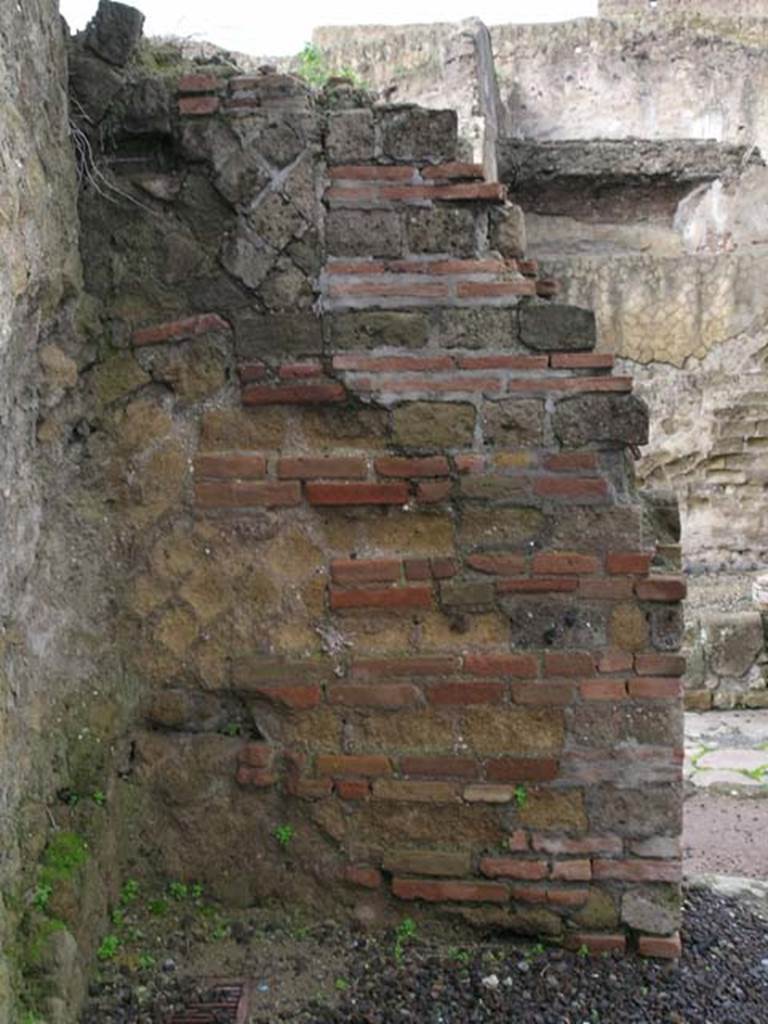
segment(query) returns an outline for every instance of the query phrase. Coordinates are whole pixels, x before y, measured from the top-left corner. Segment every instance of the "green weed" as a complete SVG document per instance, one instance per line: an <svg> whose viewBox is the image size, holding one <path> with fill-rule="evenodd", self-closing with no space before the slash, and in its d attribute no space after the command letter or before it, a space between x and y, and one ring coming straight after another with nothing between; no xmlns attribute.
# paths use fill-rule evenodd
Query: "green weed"
<svg viewBox="0 0 768 1024"><path fill-rule="evenodd" d="M350 79L356 86L361 84L358 78L352 70L347 68L334 69L329 65L325 54L312 43L308 41L297 57L297 73L315 88L322 88L331 77L342 77Z"/></svg>
<svg viewBox="0 0 768 1024"><path fill-rule="evenodd" d="M453 948L449 950L449 958L462 966L467 966L470 962L471 956L468 950L457 948Z"/></svg>
<svg viewBox="0 0 768 1024"><path fill-rule="evenodd" d="M526 806L528 799L528 793L526 787L522 784L515 786L514 793L514 798L517 808L521 810Z"/></svg>
<svg viewBox="0 0 768 1024"><path fill-rule="evenodd" d="M91 798L94 803L98 806L103 807L106 803L106 794L102 790L98 789L92 793Z"/></svg>
<svg viewBox="0 0 768 1024"><path fill-rule="evenodd" d="M107 962L114 959L121 945L119 937L114 934L108 934L103 939L97 951L96 955L99 960L103 962Z"/></svg>
<svg viewBox="0 0 768 1024"><path fill-rule="evenodd" d="M42 856L40 876L41 883L50 885L54 882L68 880L88 860L88 853L87 844L84 838L78 834L70 831L62 831L55 834L50 841Z"/></svg>
<svg viewBox="0 0 768 1024"><path fill-rule="evenodd" d="M273 835L278 842L284 849L288 847L295 835L295 830L293 826L289 824L285 824L275 828Z"/></svg>
<svg viewBox="0 0 768 1024"><path fill-rule="evenodd" d="M36 909L42 912L46 911L53 893L53 889L52 885L45 883L39 883L34 890L32 901Z"/></svg>
<svg viewBox="0 0 768 1024"><path fill-rule="evenodd" d="M415 937L417 930L416 922L411 917L406 917L401 921L396 930L395 935L394 955L395 959L398 964L402 962L405 946L409 942Z"/></svg>
<svg viewBox="0 0 768 1024"><path fill-rule="evenodd" d="M187 885L181 882L173 881L168 884L168 891L172 899L178 902L184 901L188 897L189 891Z"/></svg>
<svg viewBox="0 0 768 1024"><path fill-rule="evenodd" d="M140 893L140 884L135 880L129 879L124 882L120 894L120 904L124 907L136 902Z"/></svg>

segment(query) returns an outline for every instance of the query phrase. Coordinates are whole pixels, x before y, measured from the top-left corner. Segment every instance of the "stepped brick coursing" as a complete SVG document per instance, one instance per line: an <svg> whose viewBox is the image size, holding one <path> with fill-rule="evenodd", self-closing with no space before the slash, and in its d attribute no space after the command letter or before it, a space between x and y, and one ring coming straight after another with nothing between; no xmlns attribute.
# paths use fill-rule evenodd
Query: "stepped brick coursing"
<svg viewBox="0 0 768 1024"><path fill-rule="evenodd" d="M136 757L159 824L146 839L175 870L198 871L219 892L335 899L357 914L417 913L428 907L478 925L559 938L570 946L678 955L682 738L679 578L654 572L656 553L633 482L632 453L647 441L647 412L606 354L594 354L595 326L590 311L564 305L512 237L516 214L503 187L460 158L453 112L372 105L358 90L342 85L315 98L293 77L267 73L243 79L196 75L182 79L171 131L176 168L147 167L133 180L164 217L163 239L189 271L157 269L161 286L143 276L162 255L108 295L132 384L117 416L138 484L139 562L130 600L137 661L150 687ZM288 870L270 833L288 821L298 833ZM206 836L207 852L180 849L191 827Z"/></svg>

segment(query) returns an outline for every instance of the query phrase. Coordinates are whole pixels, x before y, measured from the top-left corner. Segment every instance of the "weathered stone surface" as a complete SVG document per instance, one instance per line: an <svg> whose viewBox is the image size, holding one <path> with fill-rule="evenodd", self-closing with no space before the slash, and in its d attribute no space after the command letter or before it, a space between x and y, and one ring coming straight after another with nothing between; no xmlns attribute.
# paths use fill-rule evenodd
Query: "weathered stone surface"
<svg viewBox="0 0 768 1024"><path fill-rule="evenodd" d="M653 645L659 651L678 651L682 644L684 628L684 622L682 610L679 606L658 605L650 608L648 612L648 619L650 626L650 634Z"/></svg>
<svg viewBox="0 0 768 1024"><path fill-rule="evenodd" d="M475 255L477 243L476 220L474 210L460 207L438 207L408 210L405 217L405 235L409 251L413 253L449 253L453 256L469 258Z"/></svg>
<svg viewBox="0 0 768 1024"><path fill-rule="evenodd" d="M558 517L553 524L551 542L553 549L580 551L614 551L622 549L639 550L643 548L642 537L642 525L640 511L635 507L629 505L609 508L570 507L568 515Z"/></svg>
<svg viewBox="0 0 768 1024"><path fill-rule="evenodd" d="M475 424L475 409L467 404L436 402L414 402L400 405L395 408L393 414L393 438L396 443L410 448L425 449L435 449L468 446L472 441Z"/></svg>
<svg viewBox="0 0 768 1024"><path fill-rule="evenodd" d="M329 115L326 145L329 162L333 164L352 164L366 162L374 156L375 134L373 113L369 108L338 111Z"/></svg>
<svg viewBox="0 0 768 1024"><path fill-rule="evenodd" d="M113 69L105 66L103 60L82 51L76 50L71 54L69 63L71 88L82 110L94 124L98 124L102 119L122 87L123 81L121 75Z"/></svg>
<svg viewBox="0 0 768 1024"><path fill-rule="evenodd" d="M584 796L579 790L560 791L543 789L527 790L527 798L523 806L519 808L518 817L520 823L526 827L543 830L568 831L566 830L581 831L586 829L587 821L584 809Z"/></svg>
<svg viewBox="0 0 768 1024"><path fill-rule="evenodd" d="M322 336L320 320L309 310L302 313L289 312L259 313L248 310L238 310L231 315L235 334L235 350L238 355L246 358L271 356L278 358L284 355L316 355L322 351Z"/></svg>
<svg viewBox="0 0 768 1024"><path fill-rule="evenodd" d="M520 400L514 399L484 404L483 433L485 442L499 447L539 446L544 441L545 417L544 402L540 400L524 399Z"/></svg>
<svg viewBox="0 0 768 1024"><path fill-rule="evenodd" d="M142 780L150 782L169 806L183 806L197 803L204 804L206 800L226 792L235 773L238 752L242 746L242 739L213 735L163 735L156 733L139 733L136 740L136 753L137 769Z"/></svg>
<svg viewBox="0 0 768 1024"><path fill-rule="evenodd" d="M562 934L563 928L562 919L551 911L540 908L529 908L513 910L496 907L462 907L451 911L474 926L490 932L496 930L506 933L514 933L531 936L549 936L554 938Z"/></svg>
<svg viewBox="0 0 768 1024"><path fill-rule="evenodd" d="M229 358L223 349L204 340L192 342L180 349L171 352L161 351L152 352L147 362L153 379L169 386L180 400L186 402L196 402L215 393L223 387L226 381Z"/></svg>
<svg viewBox="0 0 768 1024"><path fill-rule="evenodd" d="M309 311L315 296L311 281L290 259L281 256L261 286L260 295L267 308L272 312Z"/></svg>
<svg viewBox="0 0 768 1024"><path fill-rule="evenodd" d="M578 447L590 443L609 446L622 445L645 445L648 440L648 409L641 400L631 395L589 394L563 399L557 403L553 416L553 431L563 445Z"/></svg>
<svg viewBox="0 0 768 1024"><path fill-rule="evenodd" d="M85 43L98 56L112 64L119 66L127 64L137 47L141 38L144 20L143 14L136 8L110 0L99 0L97 11L85 30Z"/></svg>
<svg viewBox="0 0 768 1024"><path fill-rule="evenodd" d="M175 689L157 691L148 704L146 710L146 719L152 726L184 732L216 732L233 721L232 709L214 695L198 691Z"/></svg>
<svg viewBox="0 0 768 1024"><path fill-rule="evenodd" d="M759 612L740 612L711 614L704 616L701 623L703 634L703 642L711 669L718 675L738 678L746 674L764 647L764 636L762 619Z"/></svg>
<svg viewBox="0 0 768 1024"><path fill-rule="evenodd" d="M502 207L493 209L490 214L490 229L489 240L491 248L507 259L519 258L525 256L526 246L525 217L522 208L512 203L507 203Z"/></svg>
<svg viewBox="0 0 768 1024"><path fill-rule="evenodd" d="M500 844L503 840L503 832L495 809L476 805L429 805L414 803L381 802L358 807L349 817L350 836L357 843L372 843L398 847L404 842L419 842L442 843L448 835L452 844Z"/></svg>
<svg viewBox="0 0 768 1024"><path fill-rule="evenodd" d="M440 347L450 348L517 350L523 348L517 338L516 310L512 308L477 307L468 309L439 309L432 312L430 319L429 340Z"/></svg>
<svg viewBox="0 0 768 1024"><path fill-rule="evenodd" d="M641 650L645 647L648 637L648 624L646 615L638 605L627 603L623 603L614 607L610 614L608 634L611 645L627 651L636 651Z"/></svg>
<svg viewBox="0 0 768 1024"><path fill-rule="evenodd" d="M540 594L526 596L509 594L500 598L500 606L509 619L511 640L514 645L526 648L552 647L557 648L593 649L607 643L607 611L598 603L591 603L567 595L562 597Z"/></svg>
<svg viewBox="0 0 768 1024"><path fill-rule="evenodd" d="M376 257L397 257L402 255L404 247L402 224L398 215L394 211L375 209L369 210L333 209L327 214L326 225L326 241L329 253L335 256L346 256L350 257L369 255Z"/></svg>
<svg viewBox="0 0 768 1024"><path fill-rule="evenodd" d="M619 921L619 912L616 900L612 894L604 890L592 888L585 904L573 914L572 919L576 924L587 930L609 930L617 926Z"/></svg>
<svg viewBox="0 0 768 1024"><path fill-rule="evenodd" d="M328 333L328 338L331 350L339 350L364 348L372 348L383 346L418 348L426 344L428 325L426 314L415 312L401 312L367 311L358 312L328 313L324 319L324 326Z"/></svg>
<svg viewBox="0 0 768 1024"><path fill-rule="evenodd" d="M596 328L594 315L591 310L572 306L542 302L521 302L518 310L519 320L519 336L522 343L532 349L543 351L559 351L563 350L580 351L593 349L596 341Z"/></svg>
<svg viewBox="0 0 768 1024"><path fill-rule="evenodd" d="M495 754L502 752L510 756L545 755L559 752L563 746L564 731L563 712L558 709L475 707L466 710L464 718L464 735L471 749L479 754Z"/></svg>
<svg viewBox="0 0 768 1024"><path fill-rule="evenodd" d="M162 78L143 78L133 82L128 82L123 88L120 94L121 115L120 120L120 129L126 136L158 136L169 135L171 128L173 96L170 83Z"/></svg>
<svg viewBox="0 0 768 1024"><path fill-rule="evenodd" d="M385 855L382 865L385 871L422 875L454 877L460 877L470 870L470 856L468 851L441 851L397 849Z"/></svg>
<svg viewBox="0 0 768 1024"><path fill-rule="evenodd" d="M380 108L377 115L381 137L381 148L384 156L396 161L422 160L435 163L448 162L455 159L457 142L457 118L454 110L428 110L411 106Z"/></svg>
<svg viewBox="0 0 768 1024"><path fill-rule="evenodd" d="M400 711L396 713L378 714L363 717L356 723L348 726L347 731L350 749L354 751L392 752L396 751L438 753L446 754L452 751L454 740L453 724L449 717L438 715L431 711L422 710L418 711Z"/></svg>
<svg viewBox="0 0 768 1024"><path fill-rule="evenodd" d="M545 535L548 525L547 519L538 509L521 507L517 508L496 508L470 507L465 505L462 510L458 530L459 543L464 547L485 550L505 549L520 550L529 549L532 541Z"/></svg>
<svg viewBox="0 0 768 1024"><path fill-rule="evenodd" d="M594 833L611 832L626 836L641 838L665 834L678 835L682 825L682 804L679 785L646 786L642 789L623 789L607 786L591 791L587 798L590 827Z"/></svg>
<svg viewBox="0 0 768 1024"><path fill-rule="evenodd" d="M622 894L621 917L623 923L636 930L653 934L668 935L680 928L681 917L680 902L680 891L678 886L656 885L657 886L634 887Z"/></svg>

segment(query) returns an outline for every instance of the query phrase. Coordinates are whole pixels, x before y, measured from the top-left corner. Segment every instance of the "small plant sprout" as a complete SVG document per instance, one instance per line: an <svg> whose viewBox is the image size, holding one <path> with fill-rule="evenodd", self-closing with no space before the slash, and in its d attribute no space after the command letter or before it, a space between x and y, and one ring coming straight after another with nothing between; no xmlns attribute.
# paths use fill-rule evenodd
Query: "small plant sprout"
<svg viewBox="0 0 768 1024"><path fill-rule="evenodd" d="M202 884L196 882L191 885L190 890L190 894L193 900L198 901L202 899L204 893L204 889Z"/></svg>
<svg viewBox="0 0 768 1024"><path fill-rule="evenodd" d="M577 955L580 957L585 958L589 956L589 949L586 944L582 944L577 951Z"/></svg>
<svg viewBox="0 0 768 1024"><path fill-rule="evenodd" d="M118 936L114 934L108 934L103 939L96 953L98 959L103 962L111 961L116 955L120 947L120 940Z"/></svg>
<svg viewBox="0 0 768 1024"><path fill-rule="evenodd" d="M539 956L543 955L545 952L545 946L540 942L532 945L525 954L524 959L529 963Z"/></svg>
<svg viewBox="0 0 768 1024"><path fill-rule="evenodd" d="M143 953L138 955L137 961L139 968L143 970L151 969L156 963L155 957L148 953Z"/></svg>
<svg viewBox="0 0 768 1024"><path fill-rule="evenodd" d="M399 965L402 961L405 945L413 939L416 934L417 928L416 922L411 917L404 917L396 929L395 938L394 955L396 961Z"/></svg>
<svg viewBox="0 0 768 1024"><path fill-rule="evenodd" d="M149 900L147 906L149 913L155 916L163 916L168 912L169 906L168 900L161 898Z"/></svg>
<svg viewBox="0 0 768 1024"><path fill-rule="evenodd" d="M91 798L94 803L98 806L103 807L106 803L106 794L102 790L98 789L91 794Z"/></svg>
<svg viewBox="0 0 768 1024"><path fill-rule="evenodd" d="M241 735L242 731L242 727L240 723L234 722L228 722L221 730L222 734L232 737Z"/></svg>
<svg viewBox="0 0 768 1024"><path fill-rule="evenodd" d="M187 898L189 892L187 884L177 881L171 881L168 886L168 890L170 895L173 900L180 902Z"/></svg>
<svg viewBox="0 0 768 1024"><path fill-rule="evenodd" d="M293 826L289 824L285 824L276 827L273 834L278 843L285 849L289 846L295 835L295 830Z"/></svg>
<svg viewBox="0 0 768 1024"><path fill-rule="evenodd" d="M48 906L53 893L53 889L52 885L44 883L39 883L35 888L32 899L33 904L38 911L45 912Z"/></svg>
<svg viewBox="0 0 768 1024"><path fill-rule="evenodd" d="M526 787L520 784L514 787L514 799L518 809L523 809L526 805L528 798L528 793Z"/></svg>
<svg viewBox="0 0 768 1024"><path fill-rule="evenodd" d="M125 907L133 903L138 899L140 891L140 885L136 880L128 879L124 883L121 889L120 898L120 902L121 906Z"/></svg>
<svg viewBox="0 0 768 1024"><path fill-rule="evenodd" d="M226 921L222 921L213 928L210 934L213 941L218 941L228 937L230 933L230 924Z"/></svg>
<svg viewBox="0 0 768 1024"><path fill-rule="evenodd" d="M468 965L471 959L469 951L465 949L457 948L451 949L449 954L452 960L453 960L458 964L463 967Z"/></svg>
<svg viewBox="0 0 768 1024"><path fill-rule="evenodd" d="M120 908L115 908L111 914L111 920L113 924L117 927L122 927L125 922L125 912Z"/></svg>
<svg viewBox="0 0 768 1024"><path fill-rule="evenodd" d="M342 992L349 990L350 984L346 979L342 978L336 978L334 984L335 990Z"/></svg>

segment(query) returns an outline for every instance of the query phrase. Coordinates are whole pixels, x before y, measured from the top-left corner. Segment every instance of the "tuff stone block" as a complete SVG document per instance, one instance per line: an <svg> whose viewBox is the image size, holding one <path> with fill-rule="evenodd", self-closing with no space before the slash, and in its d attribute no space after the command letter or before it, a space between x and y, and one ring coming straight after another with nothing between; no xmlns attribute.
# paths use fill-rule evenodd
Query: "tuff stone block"
<svg viewBox="0 0 768 1024"><path fill-rule="evenodd" d="M590 350L595 347L597 337L594 313L590 310L574 306L542 302L523 302L519 308L519 338L526 347L544 351L573 351Z"/></svg>
<svg viewBox="0 0 768 1024"><path fill-rule="evenodd" d="M330 255L351 257L369 254L378 257L398 257L404 252L404 240L401 220L395 212L381 209L359 210L337 208L328 212L326 226L326 241Z"/></svg>
<svg viewBox="0 0 768 1024"><path fill-rule="evenodd" d="M429 450L461 447L471 444L474 432L476 415L473 407L467 404L443 402L414 402L398 405L393 411L393 438L396 443L408 448Z"/></svg>
<svg viewBox="0 0 768 1024"><path fill-rule="evenodd" d="M602 447L632 445L645 445L648 441L648 409L641 400L632 395L588 394L562 399L557 403L553 416L553 429L556 436L564 446L579 447L590 443Z"/></svg>
<svg viewBox="0 0 768 1024"><path fill-rule="evenodd" d="M456 111L450 110L428 110L412 106L400 106L380 109L377 113L381 149L384 156L396 161L423 161L427 163L445 163L455 160L458 134Z"/></svg>
<svg viewBox="0 0 768 1024"><path fill-rule="evenodd" d="M337 111L329 114L326 146L329 162L333 164L348 164L367 161L373 157L375 145L375 129L373 111L368 108Z"/></svg>

